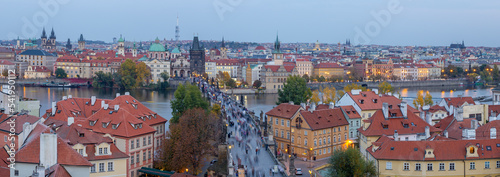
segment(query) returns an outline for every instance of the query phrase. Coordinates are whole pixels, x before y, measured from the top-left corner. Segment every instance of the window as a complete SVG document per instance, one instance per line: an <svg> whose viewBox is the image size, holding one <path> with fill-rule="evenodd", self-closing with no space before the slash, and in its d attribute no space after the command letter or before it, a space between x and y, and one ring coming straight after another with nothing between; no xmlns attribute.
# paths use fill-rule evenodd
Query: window
<svg viewBox="0 0 500 177"><path fill-rule="evenodd" d="M91 169L91 173L95 173L96 171L96 167L95 169L96 165L97 164L92 164Z"/></svg>
<svg viewBox="0 0 500 177"><path fill-rule="evenodd" d="M307 146L307 139L304 139L304 145Z"/></svg>
<svg viewBox="0 0 500 177"><path fill-rule="evenodd" d="M317 142L315 138L314 141L314 146L317 146Z"/></svg>
<svg viewBox="0 0 500 177"><path fill-rule="evenodd" d="M485 162L485 169L489 169L490 167L490 162Z"/></svg>
<svg viewBox="0 0 500 177"><path fill-rule="evenodd" d="M83 156L83 149L78 149L79 154Z"/></svg>
<svg viewBox="0 0 500 177"><path fill-rule="evenodd" d="M275 136L277 137L279 133L278 134L278 130L275 130Z"/></svg>
<svg viewBox="0 0 500 177"><path fill-rule="evenodd" d="M308 131L304 130L304 135L307 136L307 132Z"/></svg>
<svg viewBox="0 0 500 177"><path fill-rule="evenodd" d="M391 170L392 170L392 162L386 162L386 169Z"/></svg>
<svg viewBox="0 0 500 177"><path fill-rule="evenodd" d="M146 137L143 137L143 146L146 146Z"/></svg>
<svg viewBox="0 0 500 177"><path fill-rule="evenodd" d="M99 163L99 172L105 172L104 167L104 163Z"/></svg>
<svg viewBox="0 0 500 177"><path fill-rule="evenodd" d="M151 150L148 150L148 159L151 159Z"/></svg>
<svg viewBox="0 0 500 177"><path fill-rule="evenodd" d="M134 177L134 171L131 171L131 177Z"/></svg>
<svg viewBox="0 0 500 177"><path fill-rule="evenodd" d="M291 121L287 120L287 127L290 127L290 122Z"/></svg>
<svg viewBox="0 0 500 177"><path fill-rule="evenodd" d="M131 140L131 149L134 149L134 140Z"/></svg>
<svg viewBox="0 0 500 177"><path fill-rule="evenodd" d="M290 132L287 132L287 139L290 139Z"/></svg>
<svg viewBox="0 0 500 177"><path fill-rule="evenodd" d="M326 138L323 138L323 144L326 145Z"/></svg>
<svg viewBox="0 0 500 177"><path fill-rule="evenodd" d="M420 163L416 163L415 166L415 170L417 171L421 171L421 164Z"/></svg>
<svg viewBox="0 0 500 177"><path fill-rule="evenodd" d="M449 166L449 170L455 170L455 163L450 163Z"/></svg>
<svg viewBox="0 0 500 177"><path fill-rule="evenodd" d="M15 170L14 173L15 176L19 176L19 170Z"/></svg>
<svg viewBox="0 0 500 177"><path fill-rule="evenodd" d="M151 143L151 136L148 136L148 145L152 144Z"/></svg>
<svg viewBox="0 0 500 177"><path fill-rule="evenodd" d="M108 162L108 171L114 171L114 170L113 167L114 169L113 162Z"/></svg>
<svg viewBox="0 0 500 177"><path fill-rule="evenodd" d="M284 120L281 120L281 125L284 126Z"/></svg>
<svg viewBox="0 0 500 177"><path fill-rule="evenodd" d="M330 145L331 141L331 138L329 136L328 138L328 142Z"/></svg>
<svg viewBox="0 0 500 177"><path fill-rule="evenodd" d="M470 169L473 170L475 169L475 162L470 162Z"/></svg>
<svg viewBox="0 0 500 177"><path fill-rule="evenodd" d="M291 137L291 142L294 143L294 136Z"/></svg>
<svg viewBox="0 0 500 177"><path fill-rule="evenodd" d="M409 163L405 162L403 166L403 170L406 171L410 170L409 169Z"/></svg>
<svg viewBox="0 0 500 177"><path fill-rule="evenodd" d="M276 117L275 122L275 124L278 125L278 121L279 121Z"/></svg>
<svg viewBox="0 0 500 177"><path fill-rule="evenodd" d="M496 164L496 168L500 168L500 161L497 161Z"/></svg>
<svg viewBox="0 0 500 177"><path fill-rule="evenodd" d="M336 142L336 139L334 134L333 138L333 142Z"/></svg>
<svg viewBox="0 0 500 177"><path fill-rule="evenodd" d="M444 163L440 163L439 165L439 169L440 171L444 171L445 170L445 166Z"/></svg>
<svg viewBox="0 0 500 177"><path fill-rule="evenodd" d="M136 163L137 163L141 162L139 160L139 156L140 156L138 152L136 155Z"/></svg>
<svg viewBox="0 0 500 177"><path fill-rule="evenodd" d="M329 146L328 151L329 154L331 152L331 148Z"/></svg>
<svg viewBox="0 0 500 177"><path fill-rule="evenodd" d="M132 155L131 157L130 164L133 165L134 163L134 156Z"/></svg>
<svg viewBox="0 0 500 177"><path fill-rule="evenodd" d="M284 131L282 129L281 134L281 138L284 138Z"/></svg>
<svg viewBox="0 0 500 177"><path fill-rule="evenodd" d="M139 138L136 140L136 145L138 149L140 147L140 143Z"/></svg>
<svg viewBox="0 0 500 177"><path fill-rule="evenodd" d="M143 154L143 161L147 160L146 159L146 151L144 151Z"/></svg>
<svg viewBox="0 0 500 177"><path fill-rule="evenodd" d="M433 164L432 163L428 163L427 166L427 171L432 171L433 169Z"/></svg>

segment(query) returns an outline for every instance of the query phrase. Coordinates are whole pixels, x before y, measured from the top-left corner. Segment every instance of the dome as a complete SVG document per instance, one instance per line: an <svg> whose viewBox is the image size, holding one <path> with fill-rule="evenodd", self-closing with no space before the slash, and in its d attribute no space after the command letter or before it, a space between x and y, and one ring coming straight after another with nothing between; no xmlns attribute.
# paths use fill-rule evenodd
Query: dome
<svg viewBox="0 0 500 177"><path fill-rule="evenodd" d="M181 53L178 47L177 47L173 49L171 53Z"/></svg>
<svg viewBox="0 0 500 177"><path fill-rule="evenodd" d="M150 46L149 51L150 52L165 52L165 47L162 45L158 43L154 43Z"/></svg>
<svg viewBox="0 0 500 177"><path fill-rule="evenodd" d="M149 60L146 56L145 54L142 58L138 59L138 61L145 61Z"/></svg>

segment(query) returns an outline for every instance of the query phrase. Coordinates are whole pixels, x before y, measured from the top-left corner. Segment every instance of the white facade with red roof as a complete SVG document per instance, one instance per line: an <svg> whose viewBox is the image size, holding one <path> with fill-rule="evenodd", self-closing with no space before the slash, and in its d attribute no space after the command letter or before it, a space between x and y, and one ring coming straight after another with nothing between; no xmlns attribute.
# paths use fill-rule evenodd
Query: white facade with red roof
<svg viewBox="0 0 500 177"><path fill-rule="evenodd" d="M52 71L47 68L48 67L42 66L28 66L27 70L25 70L24 77L26 79L32 79L45 78L49 78L51 75Z"/></svg>

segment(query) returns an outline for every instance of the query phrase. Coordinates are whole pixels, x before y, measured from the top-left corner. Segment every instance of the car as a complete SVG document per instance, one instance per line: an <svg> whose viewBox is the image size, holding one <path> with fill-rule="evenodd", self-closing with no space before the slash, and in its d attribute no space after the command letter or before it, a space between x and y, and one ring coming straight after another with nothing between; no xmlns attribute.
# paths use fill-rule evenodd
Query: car
<svg viewBox="0 0 500 177"><path fill-rule="evenodd" d="M301 168L296 168L296 173L295 171L296 175L302 175L303 173Z"/></svg>

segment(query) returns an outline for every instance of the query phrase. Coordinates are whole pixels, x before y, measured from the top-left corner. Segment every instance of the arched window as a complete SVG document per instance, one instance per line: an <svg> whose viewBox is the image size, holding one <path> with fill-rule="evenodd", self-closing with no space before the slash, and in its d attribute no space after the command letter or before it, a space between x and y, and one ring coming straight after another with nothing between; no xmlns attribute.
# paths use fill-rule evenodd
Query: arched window
<svg viewBox="0 0 500 177"><path fill-rule="evenodd" d="M336 142L336 138L334 134L333 138L333 142Z"/></svg>
<svg viewBox="0 0 500 177"><path fill-rule="evenodd" d="M338 134L338 142L341 142L341 134Z"/></svg>
<svg viewBox="0 0 500 177"><path fill-rule="evenodd" d="M323 144L326 145L326 138L323 138Z"/></svg>
<svg viewBox="0 0 500 177"><path fill-rule="evenodd" d="M294 143L294 136L291 137L291 142Z"/></svg>
<svg viewBox="0 0 500 177"><path fill-rule="evenodd" d="M328 140L329 145L331 142L331 137L329 135Z"/></svg>

